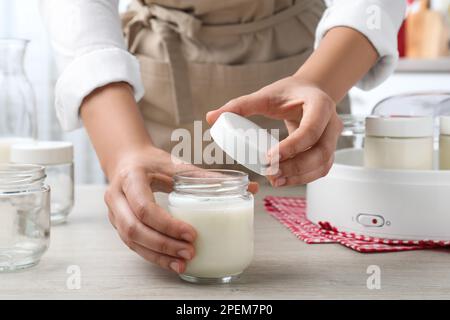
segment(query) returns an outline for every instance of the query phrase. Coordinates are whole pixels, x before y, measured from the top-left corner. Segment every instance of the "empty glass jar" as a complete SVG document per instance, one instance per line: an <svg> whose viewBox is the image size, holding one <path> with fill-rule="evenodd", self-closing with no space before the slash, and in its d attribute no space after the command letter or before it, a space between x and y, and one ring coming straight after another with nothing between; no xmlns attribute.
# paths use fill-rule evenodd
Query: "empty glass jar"
<svg viewBox="0 0 450 320"><path fill-rule="evenodd" d="M38 263L41 257L47 249L49 244L50 226L50 191L49 187L45 185L45 170L43 166L25 165L10 165L4 164L0 166L0 272L12 271L29 267Z"/></svg>
<svg viewBox="0 0 450 320"><path fill-rule="evenodd" d="M11 146L10 157L12 163L23 164L35 164L45 166L46 174L47 175L46 182L51 188L51 220L52 224L57 224L65 222L74 204L74 176L73 153L73 146L71 142L55 141L38 141L31 143L15 144Z"/></svg>
<svg viewBox="0 0 450 320"><path fill-rule="evenodd" d="M14 143L21 142L36 138L37 126L34 92L24 70L24 58L28 42L27 40L19 39L8 39L0 38L0 132L0 163L5 163L9 162L9 148Z"/></svg>

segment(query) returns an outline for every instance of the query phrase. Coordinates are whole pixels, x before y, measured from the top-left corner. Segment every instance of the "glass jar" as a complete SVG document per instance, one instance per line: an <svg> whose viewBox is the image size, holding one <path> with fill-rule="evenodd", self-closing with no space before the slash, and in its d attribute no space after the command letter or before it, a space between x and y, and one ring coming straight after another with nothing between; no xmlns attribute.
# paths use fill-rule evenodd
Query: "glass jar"
<svg viewBox="0 0 450 320"><path fill-rule="evenodd" d="M347 114L339 115L344 127L339 138L337 147L338 149L349 148L362 148L363 144L364 137L365 131L365 116L359 115Z"/></svg>
<svg viewBox="0 0 450 320"><path fill-rule="evenodd" d="M0 167L0 272L13 271L30 267L38 263L41 257L47 249L49 244L50 226L50 188L44 184L45 176L45 168L41 166L27 165L12 165L2 164Z"/></svg>
<svg viewBox="0 0 450 320"><path fill-rule="evenodd" d="M45 166L47 178L46 181L52 190L51 201L51 221L53 225L65 222L74 204L74 176L73 153L73 146L71 142L49 141L40 141L32 143L15 144L11 146L11 162L21 164L36 164Z"/></svg>
<svg viewBox="0 0 450 320"><path fill-rule="evenodd" d="M227 283L236 279L248 267L253 257L253 233L254 203L253 196L247 191L248 183L248 175L244 172L229 170L201 170L184 172L174 176L174 190L169 196L169 210L173 217L185 221L194 227L197 232L197 238L195 242L195 257L187 263L186 271L180 277L184 280L197 283Z"/></svg>
<svg viewBox="0 0 450 320"><path fill-rule="evenodd" d="M450 116L441 116L440 119L440 125L439 148L439 166L441 170L450 170Z"/></svg>
<svg viewBox="0 0 450 320"><path fill-rule="evenodd" d="M35 98L33 90L24 70L24 58L28 42L27 40L19 39L8 39L0 38L0 120L0 163L5 163L9 162L9 149L10 145L24 139L36 139L37 123L35 105Z"/></svg>
<svg viewBox="0 0 450 320"><path fill-rule="evenodd" d="M433 117L395 116L370 116L366 118L366 135L364 147L364 163L366 167L372 168L395 169L430 170L433 168Z"/></svg>

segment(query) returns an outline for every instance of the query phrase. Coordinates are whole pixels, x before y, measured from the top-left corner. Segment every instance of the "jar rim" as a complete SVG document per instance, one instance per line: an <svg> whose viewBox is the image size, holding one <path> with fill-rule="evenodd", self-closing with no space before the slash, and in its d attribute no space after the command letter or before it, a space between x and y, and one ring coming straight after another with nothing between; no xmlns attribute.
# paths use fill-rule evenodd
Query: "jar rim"
<svg viewBox="0 0 450 320"><path fill-rule="evenodd" d="M46 177L45 170L44 166L29 164L0 164L0 192L4 191L11 192L17 191L21 191L25 188L31 188L37 184L43 184Z"/></svg>
<svg viewBox="0 0 450 320"><path fill-rule="evenodd" d="M181 171L175 174L174 178L190 180L204 180L221 179L229 181L230 180L242 179L243 178L248 177L248 174L242 171L227 169L200 169L196 170L191 170ZM211 175L211 173L216 173L219 175L215 176Z"/></svg>
<svg viewBox="0 0 450 320"><path fill-rule="evenodd" d="M190 170L177 173L173 178L175 191L189 194L204 195L208 196L226 194L241 194L246 192L249 181L247 173L238 170L218 169L199 169L197 170Z"/></svg>

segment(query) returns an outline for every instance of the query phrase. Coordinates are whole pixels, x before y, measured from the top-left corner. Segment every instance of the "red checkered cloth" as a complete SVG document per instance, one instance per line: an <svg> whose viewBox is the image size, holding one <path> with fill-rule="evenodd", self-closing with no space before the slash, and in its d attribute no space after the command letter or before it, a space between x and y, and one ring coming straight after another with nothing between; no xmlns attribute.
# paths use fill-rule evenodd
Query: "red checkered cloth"
<svg viewBox="0 0 450 320"><path fill-rule="evenodd" d="M328 222L320 222L317 226L306 218L306 201L304 198L292 197L277 197L269 196L264 199L265 203L265 207L269 214L278 220L290 230L300 239L308 244L323 243L338 243L359 252L370 253L404 251L450 247L450 241L440 241L424 240L418 241L385 239L344 232L339 231Z"/></svg>

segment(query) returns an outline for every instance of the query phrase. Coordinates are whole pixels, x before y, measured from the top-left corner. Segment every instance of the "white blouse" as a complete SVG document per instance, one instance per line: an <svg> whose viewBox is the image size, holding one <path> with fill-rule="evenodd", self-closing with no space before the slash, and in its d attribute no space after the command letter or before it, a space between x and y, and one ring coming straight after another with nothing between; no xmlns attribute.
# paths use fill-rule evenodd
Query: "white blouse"
<svg viewBox="0 0 450 320"><path fill-rule="evenodd" d="M82 100L95 89L114 82L128 82L133 88L136 101L140 100L145 93L140 74L139 64L136 58L128 52L124 42L118 10L118 0L41 0L41 11L51 36L60 75L55 88L55 105L58 118L64 130L72 130L81 126L79 111ZM373 88L385 80L394 70L398 59L397 34L404 17L406 9L406 0L335 0L330 3L317 28L315 46L316 48L327 31L335 26L348 26L364 34L376 49L380 57L377 63L356 86L366 90Z"/></svg>

